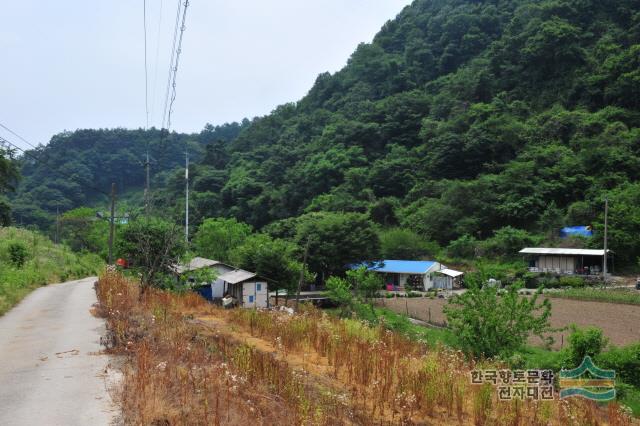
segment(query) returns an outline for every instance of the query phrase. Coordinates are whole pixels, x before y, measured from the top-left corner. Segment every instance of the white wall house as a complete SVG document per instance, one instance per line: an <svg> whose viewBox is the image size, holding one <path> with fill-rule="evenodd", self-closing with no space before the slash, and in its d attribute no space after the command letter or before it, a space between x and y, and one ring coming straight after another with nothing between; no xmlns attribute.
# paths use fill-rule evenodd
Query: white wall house
<svg viewBox="0 0 640 426"><path fill-rule="evenodd" d="M223 281L224 292L236 299L238 305L244 308L264 308L268 307L268 287L267 282L259 277L254 273L240 269L235 269L219 276L218 279Z"/></svg>
<svg viewBox="0 0 640 426"><path fill-rule="evenodd" d="M443 265L435 261L394 260L384 260L375 262L366 268L371 271L384 275L385 283L387 289L396 289L400 290L405 288L407 281L410 277L417 277L421 288L416 289L425 291L433 288L437 288L437 281L434 272L444 269Z"/></svg>
<svg viewBox="0 0 640 426"><path fill-rule="evenodd" d="M225 281L219 278L224 274L236 270L237 268L219 261L200 257L195 257L188 263L178 265L174 267L176 274L181 275L188 274L194 271L207 268L212 269L215 273L217 277L214 281L210 282L197 283L193 283L194 289L204 297L209 300L221 299L226 291Z"/></svg>

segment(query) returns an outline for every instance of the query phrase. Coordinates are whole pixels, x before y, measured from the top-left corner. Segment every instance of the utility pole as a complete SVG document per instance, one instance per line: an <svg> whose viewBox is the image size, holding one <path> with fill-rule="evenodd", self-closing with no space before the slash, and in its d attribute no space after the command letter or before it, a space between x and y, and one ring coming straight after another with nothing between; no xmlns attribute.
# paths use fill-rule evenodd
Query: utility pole
<svg viewBox="0 0 640 426"><path fill-rule="evenodd" d="M607 260L608 254L607 256L608 234L608 197L605 196L605 204L604 227L604 243L603 266L603 278L605 287L607 283Z"/></svg>
<svg viewBox="0 0 640 426"><path fill-rule="evenodd" d="M113 266L113 243L114 237L115 215L115 204L116 188L116 184L112 182L111 192L111 196L110 219L110 224L108 246L108 264Z"/></svg>
<svg viewBox="0 0 640 426"><path fill-rule="evenodd" d="M146 177L144 195L145 209L145 213L148 219L149 214L150 200L149 201L150 195L150 167L149 152L147 149L146 156L146 161L144 165Z"/></svg>
<svg viewBox="0 0 640 426"><path fill-rule="evenodd" d="M306 266L308 254L310 239L310 237L308 237L306 242L304 254L303 259L303 263L301 269L300 276L297 289L296 300L296 312L298 311L300 296L302 284L304 280L304 274Z"/></svg>
<svg viewBox="0 0 640 426"><path fill-rule="evenodd" d="M57 206L56 211L56 227L55 240L55 244L58 245L59 243L59 227L60 223L59 216L59 206Z"/></svg>
<svg viewBox="0 0 640 426"><path fill-rule="evenodd" d="M185 242L188 247L189 240L189 173L188 175L189 169L189 161L188 152L189 151L185 150Z"/></svg>

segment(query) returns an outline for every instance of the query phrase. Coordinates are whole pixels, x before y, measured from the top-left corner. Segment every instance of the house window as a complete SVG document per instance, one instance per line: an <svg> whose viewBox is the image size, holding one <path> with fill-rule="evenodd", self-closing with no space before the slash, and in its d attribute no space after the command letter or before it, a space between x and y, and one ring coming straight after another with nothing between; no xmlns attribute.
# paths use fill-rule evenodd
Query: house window
<svg viewBox="0 0 640 426"><path fill-rule="evenodd" d="M254 301L254 296L249 296L249 303L253 303Z"/></svg>
<svg viewBox="0 0 640 426"><path fill-rule="evenodd" d="M256 291L261 291L261 283L257 283L256 286Z"/></svg>

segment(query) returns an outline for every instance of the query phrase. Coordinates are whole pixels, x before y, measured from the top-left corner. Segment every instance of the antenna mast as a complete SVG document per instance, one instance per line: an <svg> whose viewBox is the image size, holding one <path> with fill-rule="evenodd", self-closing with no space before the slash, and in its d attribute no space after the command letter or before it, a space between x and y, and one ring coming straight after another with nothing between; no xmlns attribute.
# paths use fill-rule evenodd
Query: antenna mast
<svg viewBox="0 0 640 426"><path fill-rule="evenodd" d="M608 197L605 197L605 205L604 228L604 244L603 267L603 279L605 286L607 282L607 258L608 228Z"/></svg>
<svg viewBox="0 0 640 426"><path fill-rule="evenodd" d="M189 159L188 152L185 148L185 242L188 246L189 240Z"/></svg>

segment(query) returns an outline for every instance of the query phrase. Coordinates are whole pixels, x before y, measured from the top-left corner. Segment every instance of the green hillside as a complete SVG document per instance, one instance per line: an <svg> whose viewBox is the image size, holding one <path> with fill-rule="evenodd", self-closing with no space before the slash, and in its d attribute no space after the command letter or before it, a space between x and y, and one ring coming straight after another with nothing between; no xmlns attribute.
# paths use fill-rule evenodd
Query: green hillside
<svg viewBox="0 0 640 426"><path fill-rule="evenodd" d="M198 134L167 133L153 128L148 130L104 129L86 129L54 135L49 144L34 150L21 157L21 181L12 199L13 220L19 224L34 224L45 230L52 225L57 209L61 213L77 207L88 205L106 205L112 182L116 183L119 199L124 194L126 198L135 198L144 186L145 173L144 166L147 148L151 156L152 183L154 187L163 186L167 172L184 163L184 153L187 146L193 159L198 160L204 151L204 146L212 141L227 142L236 137L238 133L248 122L215 126L208 125Z"/></svg>
<svg viewBox="0 0 640 426"><path fill-rule="evenodd" d="M443 246L473 254L477 241L492 237L498 229L505 238L518 237L516 242L549 239L561 225L594 224L597 236L590 244L599 245L605 194L611 203L611 245L622 263L633 264L640 253L640 244L635 237L640 230L640 109L640 0L493 0L417 0L385 25L371 43L359 45L342 71L320 74L307 96L295 103L278 106L271 114L245 123L238 136L210 137L208 131L192 136L173 135L172 165L180 164L183 139L208 148L192 172L192 222L197 224L207 217L230 216L278 236L286 236L293 218L319 211L360 213L383 227L402 227ZM38 165L23 165L24 178L13 214L26 216L32 205L52 213L56 205L37 188L44 180L74 207L91 198L68 183L53 184ZM124 177L123 187L141 185L143 175L135 162L141 160L142 148L130 155L131 141L120 146L105 144L113 158L85 160L76 169L92 179L104 172L103 188L113 179L113 172ZM164 211L178 215L182 205L182 171L166 174L155 194ZM79 137L91 144L92 130L63 135L42 151L69 158L92 153L70 142ZM158 134L137 132L135 137L157 141Z"/></svg>
<svg viewBox="0 0 640 426"><path fill-rule="evenodd" d="M98 274L105 264L99 256L85 253L81 254L72 252L67 246L55 245L48 238L37 232L28 230L9 227L2 227L0 231L0 315L3 314L35 288L46 284L81 278Z"/></svg>

